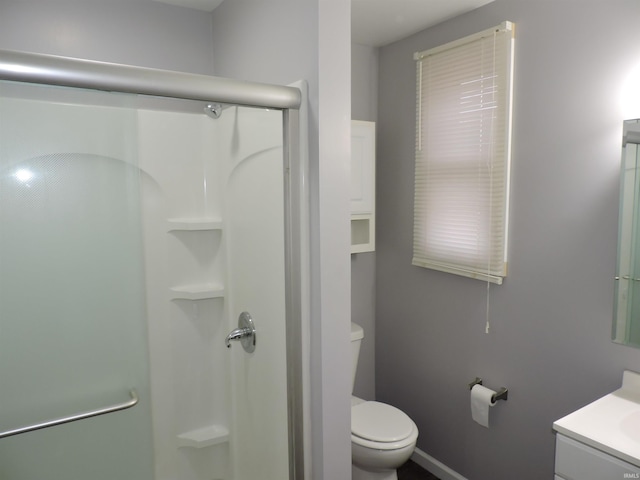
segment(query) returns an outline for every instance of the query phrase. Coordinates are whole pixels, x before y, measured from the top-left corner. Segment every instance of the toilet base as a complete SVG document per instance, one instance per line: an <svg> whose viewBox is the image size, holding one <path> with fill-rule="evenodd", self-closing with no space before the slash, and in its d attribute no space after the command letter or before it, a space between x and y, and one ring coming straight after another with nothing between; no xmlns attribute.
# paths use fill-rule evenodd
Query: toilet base
<svg viewBox="0 0 640 480"><path fill-rule="evenodd" d="M364 470L353 464L352 465L352 480L398 480L397 473L397 469L387 470L380 470L372 471Z"/></svg>

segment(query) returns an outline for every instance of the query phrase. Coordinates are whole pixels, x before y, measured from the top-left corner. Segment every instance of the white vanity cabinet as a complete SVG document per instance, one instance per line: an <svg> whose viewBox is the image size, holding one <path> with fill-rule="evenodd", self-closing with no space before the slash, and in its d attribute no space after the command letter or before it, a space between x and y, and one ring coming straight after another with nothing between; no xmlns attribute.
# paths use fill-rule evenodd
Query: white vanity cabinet
<svg viewBox="0 0 640 480"><path fill-rule="evenodd" d="M563 435L558 433L556 440L556 451L555 468L556 480L593 480L616 479L627 479L640 478L640 467L627 462Z"/></svg>
<svg viewBox="0 0 640 480"><path fill-rule="evenodd" d="M620 479L640 479L640 374L625 370L621 388L554 422L553 427L556 433L555 480L597 480Z"/></svg>
<svg viewBox="0 0 640 480"><path fill-rule="evenodd" d="M375 122L360 121L352 120L351 127L351 253L369 252L375 250Z"/></svg>

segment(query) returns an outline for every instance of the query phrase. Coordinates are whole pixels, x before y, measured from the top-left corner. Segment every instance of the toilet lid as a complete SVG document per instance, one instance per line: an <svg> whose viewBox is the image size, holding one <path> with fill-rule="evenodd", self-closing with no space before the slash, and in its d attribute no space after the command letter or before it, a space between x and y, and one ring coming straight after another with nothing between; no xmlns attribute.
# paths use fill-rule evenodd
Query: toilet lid
<svg viewBox="0 0 640 480"><path fill-rule="evenodd" d="M352 434L365 439L378 442L396 442L404 439L410 436L413 430L413 423L409 417L402 411L390 405L378 402L368 401L363 403L353 406L351 410L351 426Z"/></svg>

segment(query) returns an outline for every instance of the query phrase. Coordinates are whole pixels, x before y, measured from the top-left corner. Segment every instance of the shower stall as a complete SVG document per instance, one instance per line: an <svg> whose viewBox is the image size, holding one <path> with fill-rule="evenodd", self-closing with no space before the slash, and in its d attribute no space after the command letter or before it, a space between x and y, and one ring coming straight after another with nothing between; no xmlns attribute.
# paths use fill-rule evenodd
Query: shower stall
<svg viewBox="0 0 640 480"><path fill-rule="evenodd" d="M291 88L51 56L0 51L0 478L8 480L213 480L301 480L304 476L305 425L305 345L308 302L306 157L304 153L304 83Z"/></svg>

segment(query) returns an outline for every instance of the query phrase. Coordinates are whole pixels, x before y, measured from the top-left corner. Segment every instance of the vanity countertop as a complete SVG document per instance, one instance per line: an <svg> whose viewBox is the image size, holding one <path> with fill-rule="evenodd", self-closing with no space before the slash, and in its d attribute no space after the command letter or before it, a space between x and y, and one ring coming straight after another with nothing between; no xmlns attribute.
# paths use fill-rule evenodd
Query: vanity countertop
<svg viewBox="0 0 640 480"><path fill-rule="evenodd" d="M621 388L554 422L553 427L557 432L612 455L636 466L640 466L640 374L632 371L625 371Z"/></svg>

